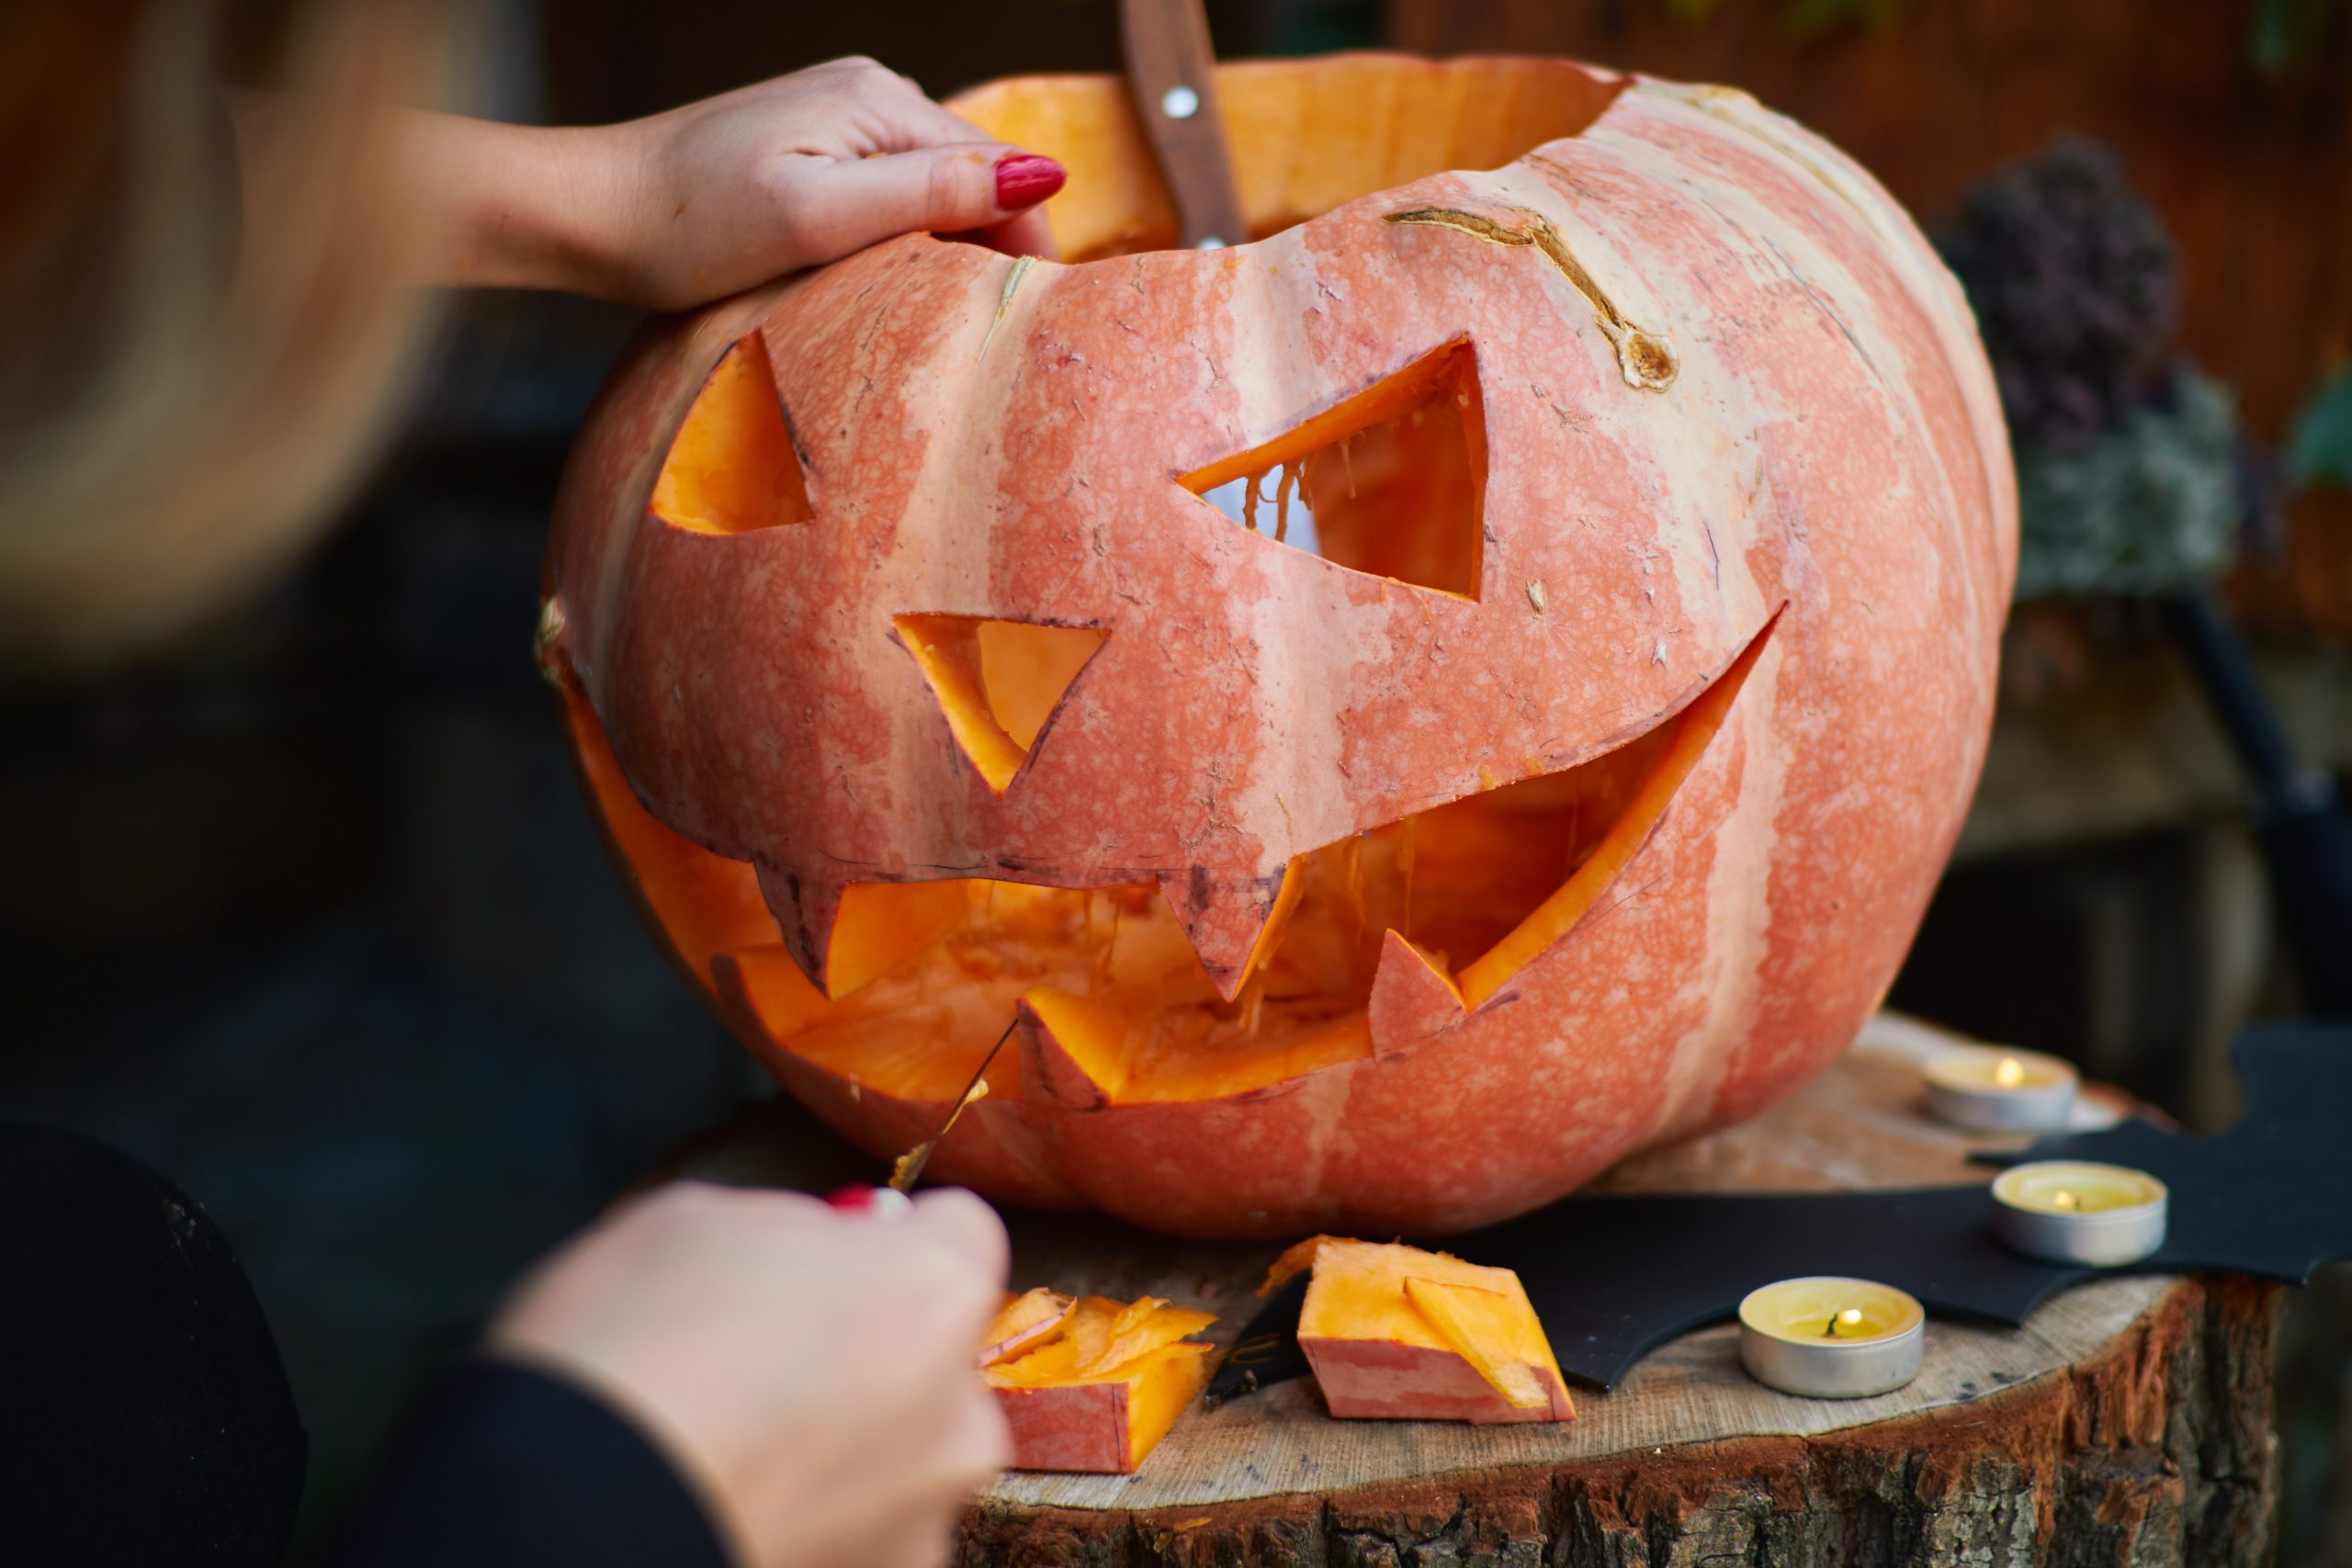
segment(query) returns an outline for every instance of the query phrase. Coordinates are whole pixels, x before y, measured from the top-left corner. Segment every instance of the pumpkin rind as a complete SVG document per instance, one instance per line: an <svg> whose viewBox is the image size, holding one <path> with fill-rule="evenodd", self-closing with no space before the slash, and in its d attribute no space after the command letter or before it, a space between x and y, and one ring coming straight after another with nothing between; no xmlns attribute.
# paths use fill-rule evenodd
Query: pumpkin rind
<svg viewBox="0 0 2352 1568"><path fill-rule="evenodd" d="M681 966L795 1093L880 1157L927 1138L1017 1001L1024 1027L930 1169L1019 1202L1091 1205L1159 1228L1204 1234L1440 1233L1524 1212L1647 1144L1752 1115L1841 1052L1893 977L1957 832L1983 757L2016 547L2014 484L1991 378L1960 292L1893 200L1834 149L1736 93L1612 77L1557 62L1346 58L1220 68L1252 220L1303 222L1246 247L1023 266L976 247L910 236L644 335L599 400L560 495L550 564L577 749L615 851ZM1087 1031L1085 1003L982 984L934 1006L936 1071L910 1036L881 1068L831 1019L883 1030L888 951L842 971L848 887L969 878L1046 886L1159 889L1217 994L1247 1003L1295 858L1527 774L1559 774L1705 707L1743 676L1703 750L1580 919L1446 1008L1451 975L1393 939L1363 1016L1212 1074L1119 1077ZM1179 484L1375 388L1453 343L1474 355L1483 469L1476 596L1383 581L1235 526ZM650 505L672 439L729 351L764 354L806 484L807 520L741 532L677 525ZM989 776L958 744L898 617L973 617L1102 633L1044 727ZM1114 123L1115 84L1063 78L982 88L966 111L1125 193L1054 219L1099 245L1155 222L1147 155L1105 132L1065 147L1053 134ZM1345 97L1426 133L1377 144L1395 180L1317 214L1373 141L1339 124L1325 167L1269 177L1280 119ZM1487 173L1442 172L1508 83L1552 91L1554 121L1589 120Z"/></svg>

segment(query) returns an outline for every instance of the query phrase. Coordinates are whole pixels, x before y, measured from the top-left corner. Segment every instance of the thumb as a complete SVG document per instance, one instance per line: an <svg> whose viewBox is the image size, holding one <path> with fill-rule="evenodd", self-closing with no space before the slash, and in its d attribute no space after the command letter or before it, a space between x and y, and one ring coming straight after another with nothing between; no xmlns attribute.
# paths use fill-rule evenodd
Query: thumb
<svg viewBox="0 0 2352 1568"><path fill-rule="evenodd" d="M1068 176L1061 164L994 141L933 146L892 154L822 164L808 171L794 231L807 254L804 265L826 262L900 234L920 231L952 232L993 228L1044 201L1060 188Z"/></svg>

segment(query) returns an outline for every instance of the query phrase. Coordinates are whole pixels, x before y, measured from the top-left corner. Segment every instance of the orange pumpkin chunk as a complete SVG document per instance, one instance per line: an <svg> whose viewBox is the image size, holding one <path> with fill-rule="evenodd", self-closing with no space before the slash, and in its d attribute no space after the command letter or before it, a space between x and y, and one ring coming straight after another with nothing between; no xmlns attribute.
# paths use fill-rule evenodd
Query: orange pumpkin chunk
<svg viewBox="0 0 2352 1568"><path fill-rule="evenodd" d="M1312 1276L1302 1309L1299 1340L1335 1416L1463 1420L1481 1424L1574 1419L1574 1410L1549 1344L1516 1273L1404 1246L1319 1237L1312 1241Z"/></svg>
<svg viewBox="0 0 2352 1568"><path fill-rule="evenodd" d="M1091 1296L1071 1303L1048 1292L1033 1292L1009 1303L989 1332L992 1341L1008 1324L1030 1324L1025 1348L984 1363L984 1376L1012 1431L1015 1469L1123 1473L1134 1471L1206 1383L1210 1346L1185 1337L1216 1322L1214 1315L1147 1296L1128 1304ZM1055 1301L1065 1305L1046 1318Z"/></svg>

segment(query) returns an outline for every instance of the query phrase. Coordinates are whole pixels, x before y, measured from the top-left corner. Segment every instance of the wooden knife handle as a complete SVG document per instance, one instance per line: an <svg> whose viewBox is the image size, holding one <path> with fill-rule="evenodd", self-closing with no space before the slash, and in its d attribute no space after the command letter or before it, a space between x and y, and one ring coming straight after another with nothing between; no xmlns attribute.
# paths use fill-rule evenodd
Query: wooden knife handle
<svg viewBox="0 0 2352 1568"><path fill-rule="evenodd" d="M1153 145L1178 212L1182 243L1189 248L1209 243L1239 244L1250 239L1241 214L1215 88L1213 48L1200 0L1121 0L1124 46L1129 84L1140 120Z"/></svg>

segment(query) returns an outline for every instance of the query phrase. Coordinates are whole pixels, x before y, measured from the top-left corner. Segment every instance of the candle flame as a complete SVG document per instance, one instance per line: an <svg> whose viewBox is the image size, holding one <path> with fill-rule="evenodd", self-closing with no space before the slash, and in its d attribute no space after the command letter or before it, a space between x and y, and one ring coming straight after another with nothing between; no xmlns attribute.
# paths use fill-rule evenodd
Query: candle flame
<svg viewBox="0 0 2352 1568"><path fill-rule="evenodd" d="M1995 1082L2001 1088L2016 1088L2021 1084L2025 1075L2023 1064L2017 1057L2005 1055L1998 1062L1994 1072Z"/></svg>
<svg viewBox="0 0 2352 1568"><path fill-rule="evenodd" d="M2052 1194L2052 1201L2053 1208L2061 1212L2075 1212L2081 1208L2081 1199L2070 1190L2061 1190Z"/></svg>
<svg viewBox="0 0 2352 1568"><path fill-rule="evenodd" d="M1863 1315L1860 1309L1849 1307L1835 1314L1825 1325L1824 1337L1836 1337L1841 1329L1853 1329L1861 1324Z"/></svg>

